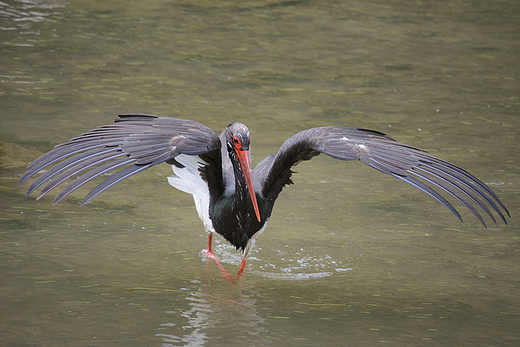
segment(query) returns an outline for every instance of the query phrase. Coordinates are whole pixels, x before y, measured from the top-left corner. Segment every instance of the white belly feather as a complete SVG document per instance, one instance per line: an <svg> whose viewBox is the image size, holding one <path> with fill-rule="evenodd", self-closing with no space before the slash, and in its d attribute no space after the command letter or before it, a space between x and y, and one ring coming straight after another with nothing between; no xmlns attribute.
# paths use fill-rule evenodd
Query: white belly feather
<svg viewBox="0 0 520 347"><path fill-rule="evenodd" d="M184 166L184 168L179 168L172 164L172 166L175 176L168 177L169 184L182 191L187 193L192 194L199 217L203 221L206 231L211 232L215 232L209 214L209 198L210 200L208 185L201 177L198 169L206 164L201 158L195 155L181 155L175 156L175 160Z"/></svg>
<svg viewBox="0 0 520 347"><path fill-rule="evenodd" d="M172 166L175 176L168 177L168 182L174 187L186 193L192 194L199 217L202 221L207 232L215 232L212 222L209 216L209 201L210 199L208 185L201 177L198 169L206 164L200 157L191 155L183 155L181 154L174 159L185 167L179 168L172 164ZM254 234L252 238L249 239L243 254L243 258L247 258L247 257L254 246L257 236L263 232L267 223L267 219L266 222L259 231Z"/></svg>

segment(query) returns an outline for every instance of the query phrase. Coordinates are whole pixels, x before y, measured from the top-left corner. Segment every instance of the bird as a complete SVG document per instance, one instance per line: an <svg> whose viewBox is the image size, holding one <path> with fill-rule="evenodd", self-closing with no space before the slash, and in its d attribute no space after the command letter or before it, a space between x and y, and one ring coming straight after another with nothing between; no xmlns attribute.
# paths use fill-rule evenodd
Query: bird
<svg viewBox="0 0 520 347"><path fill-rule="evenodd" d="M192 195L198 215L208 233L207 256L214 260L225 276L230 276L212 251L212 236L217 233L243 253L237 277L242 276L249 255L258 236L263 232L270 217L276 200L283 188L291 184L295 166L320 154L336 159L348 161L357 160L381 172L409 184L427 194L447 208L462 222L460 214L439 191L453 197L472 212L482 225L487 228L482 211L498 226L495 214L507 225L506 216L510 217L509 211L491 189L477 178L458 166L429 154L424 150L396 141L382 132L361 128L338 126L317 127L301 131L285 141L277 152L266 157L251 170L251 135L246 125L234 121L218 136L213 130L195 121L178 118L145 114L121 114L112 124L104 125L77 136L64 143L58 145L29 164L26 172L20 177L18 185L40 172L44 172L31 183L26 192L26 197L45 183L37 196L37 200L67 181L74 179L55 196L53 206L80 187L101 176L108 177L92 189L81 202L81 207L107 189L129 177L161 163L172 165L174 176L168 177L169 185Z"/></svg>

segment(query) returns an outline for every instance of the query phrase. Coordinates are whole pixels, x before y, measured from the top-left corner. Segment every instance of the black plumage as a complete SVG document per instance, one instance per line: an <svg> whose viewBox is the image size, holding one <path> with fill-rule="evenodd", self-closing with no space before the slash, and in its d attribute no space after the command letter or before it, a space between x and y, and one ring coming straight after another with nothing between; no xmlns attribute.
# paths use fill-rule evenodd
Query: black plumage
<svg viewBox="0 0 520 347"><path fill-rule="evenodd" d="M276 199L285 185L291 184L292 168L302 161L309 160L322 153L339 160L358 160L382 172L414 186L434 198L451 211L462 221L460 214L439 192L444 192L453 197L466 207L486 226L481 210L497 225L495 214L505 223L508 211L493 191L482 182L458 166L433 156L415 147L400 143L380 132L366 129L335 126L307 129L289 138L280 148L278 152L263 159L254 170L249 171L249 153L250 137L248 128L240 123L232 123L219 137L209 128L199 123L184 119L138 114L121 115L113 124L103 126L78 136L56 147L31 163L18 182L22 183L44 169L49 168L31 184L27 191L27 196L45 183L39 194L38 199L68 180L75 177L54 199L55 204L83 185L107 173L120 169L96 186L82 201L82 206L100 193L117 183L148 168L163 162L182 168L183 164L178 161L183 156L196 156L199 164L196 170L207 186L210 202L206 212L212 224L205 227L209 231L216 231L238 248L245 249L244 262L258 232L262 230L270 216Z"/></svg>

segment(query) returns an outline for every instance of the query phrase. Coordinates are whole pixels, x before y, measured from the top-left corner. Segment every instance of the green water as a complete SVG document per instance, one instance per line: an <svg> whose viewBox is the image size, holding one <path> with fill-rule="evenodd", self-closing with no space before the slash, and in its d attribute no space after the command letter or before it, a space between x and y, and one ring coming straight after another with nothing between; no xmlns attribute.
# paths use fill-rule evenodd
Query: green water
<svg viewBox="0 0 520 347"><path fill-rule="evenodd" d="M5 346L317 346L372 346L392 344L402 346L517 346L520 342L519 125L520 4L516 1L104 1L3 1L0 7L0 339ZM223 279L215 265L203 256L207 237L189 196L170 187L166 179L172 168L159 165L110 189L83 208L78 207L87 187L53 207L51 194L38 201L23 197L28 184L16 185L27 164L54 145L97 126L110 123L118 113L148 113L194 119L219 132L234 119L249 125L252 137L253 166L299 130L329 125L357 126L385 132L396 139L427 150L470 171L492 187L511 212L508 226L483 228L473 216L458 205L464 224L425 194L365 166L318 157L297 167L293 185L282 192L267 228L259 238L242 280L232 284ZM241 255L219 238L214 246L218 257L230 272L238 268Z"/></svg>

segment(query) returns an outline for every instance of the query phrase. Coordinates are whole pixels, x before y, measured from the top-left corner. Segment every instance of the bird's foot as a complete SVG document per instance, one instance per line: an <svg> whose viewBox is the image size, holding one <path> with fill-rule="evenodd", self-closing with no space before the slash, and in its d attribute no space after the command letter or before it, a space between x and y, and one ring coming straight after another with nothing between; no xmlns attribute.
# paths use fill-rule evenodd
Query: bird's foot
<svg viewBox="0 0 520 347"><path fill-rule="evenodd" d="M228 273L226 269L224 267L218 260L215 254L210 250L206 250L206 256L214 261L218 268L220 269L223 276L226 280L231 281L235 281L241 278L242 276L243 270L243 266L241 266L237 274L237 275L234 276ZM245 266L245 262L243 261L243 262Z"/></svg>
<svg viewBox="0 0 520 347"><path fill-rule="evenodd" d="M211 249L207 249L205 252L205 253L207 257L216 261L218 261L214 253Z"/></svg>

